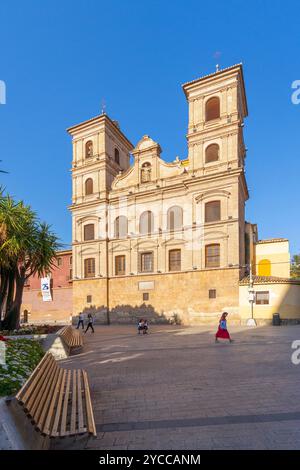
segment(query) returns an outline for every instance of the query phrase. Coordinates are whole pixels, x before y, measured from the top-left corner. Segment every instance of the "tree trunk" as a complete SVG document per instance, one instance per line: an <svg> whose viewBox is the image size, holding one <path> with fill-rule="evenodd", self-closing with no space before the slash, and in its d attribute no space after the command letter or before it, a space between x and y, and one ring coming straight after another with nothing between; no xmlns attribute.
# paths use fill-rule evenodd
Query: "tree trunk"
<svg viewBox="0 0 300 470"><path fill-rule="evenodd" d="M15 297L4 319L3 324L4 329L12 330L19 329L20 325L20 313L21 309L23 292L25 280L25 272L23 276L23 273L21 269L21 273L17 272L16 274L15 281L16 290L15 291Z"/></svg>
<svg viewBox="0 0 300 470"><path fill-rule="evenodd" d="M6 301L5 312L5 316L9 311L12 305L14 299L15 285L16 271L10 270L8 273L8 287Z"/></svg>
<svg viewBox="0 0 300 470"><path fill-rule="evenodd" d="M8 279L8 275L7 270L3 269L5 268L0 268L0 325L2 321L2 317L3 319L5 315L5 308L7 296Z"/></svg>

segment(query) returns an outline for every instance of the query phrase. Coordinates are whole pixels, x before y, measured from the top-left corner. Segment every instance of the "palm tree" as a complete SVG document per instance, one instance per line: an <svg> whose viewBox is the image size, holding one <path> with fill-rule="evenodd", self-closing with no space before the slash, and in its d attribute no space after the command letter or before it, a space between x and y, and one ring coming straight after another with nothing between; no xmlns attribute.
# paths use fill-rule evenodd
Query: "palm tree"
<svg viewBox="0 0 300 470"><path fill-rule="evenodd" d="M0 170L0 173L6 173L7 174L9 172L2 170ZM1 163L3 161L1 160L0 160Z"/></svg>
<svg viewBox="0 0 300 470"><path fill-rule="evenodd" d="M57 238L48 225L40 222L35 213L30 207L21 202L16 202L9 196L4 196L1 194L0 199L0 312L4 317L2 321L4 328L9 329L14 329L19 327L20 321L20 312L25 281L31 276L37 273L39 276L44 275L52 269L56 256L56 251L60 246Z"/></svg>

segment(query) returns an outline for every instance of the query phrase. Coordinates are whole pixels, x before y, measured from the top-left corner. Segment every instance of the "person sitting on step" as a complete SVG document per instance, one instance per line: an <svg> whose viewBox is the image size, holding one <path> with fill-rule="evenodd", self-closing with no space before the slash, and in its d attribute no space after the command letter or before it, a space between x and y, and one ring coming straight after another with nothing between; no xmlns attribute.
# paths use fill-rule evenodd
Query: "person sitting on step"
<svg viewBox="0 0 300 470"><path fill-rule="evenodd" d="M138 323L138 334L141 334L141 331L145 330L144 329L144 320L142 319L140 319Z"/></svg>
<svg viewBox="0 0 300 470"><path fill-rule="evenodd" d="M143 334L148 334L148 330L149 328L147 319L144 320L143 329Z"/></svg>

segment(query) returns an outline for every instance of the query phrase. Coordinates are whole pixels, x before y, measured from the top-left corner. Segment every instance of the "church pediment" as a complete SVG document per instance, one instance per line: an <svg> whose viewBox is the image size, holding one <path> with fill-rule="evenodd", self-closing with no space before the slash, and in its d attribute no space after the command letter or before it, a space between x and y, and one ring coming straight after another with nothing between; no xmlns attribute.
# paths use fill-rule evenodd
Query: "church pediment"
<svg viewBox="0 0 300 470"><path fill-rule="evenodd" d="M142 151L147 150L151 148L159 146L159 144L154 141L150 136L146 135L145 135L138 143L133 151L133 154L139 151Z"/></svg>
<svg viewBox="0 0 300 470"><path fill-rule="evenodd" d="M152 184L154 188L160 187L160 180L163 179L182 175L184 171L184 168L179 158L177 156L174 162L169 163L160 158L161 146L146 134L138 143L132 153L134 157L134 164L124 173L119 174L114 180L112 184L112 190L128 189L133 186L135 193L148 189Z"/></svg>

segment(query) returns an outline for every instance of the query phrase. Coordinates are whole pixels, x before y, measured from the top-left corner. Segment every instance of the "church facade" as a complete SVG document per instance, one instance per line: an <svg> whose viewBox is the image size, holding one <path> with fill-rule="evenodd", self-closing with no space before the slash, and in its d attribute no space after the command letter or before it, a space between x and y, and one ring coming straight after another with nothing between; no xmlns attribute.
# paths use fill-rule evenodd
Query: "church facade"
<svg viewBox="0 0 300 470"><path fill-rule="evenodd" d="M82 311L92 311L100 322L116 318L134 320L140 315L159 321L167 319L192 324L216 319L224 308L231 313L231 319L239 321L239 282L247 271L245 239L245 203L248 197L245 169L246 150L243 135L244 120L248 114L242 66L239 64L184 84L183 89L188 105L189 118L187 135L188 157L168 163L162 159L160 145L149 136L143 136L135 147L124 134L117 123L104 114L69 128L73 146L72 181L72 201L73 283L73 316ZM134 163L130 166L130 153Z"/></svg>

